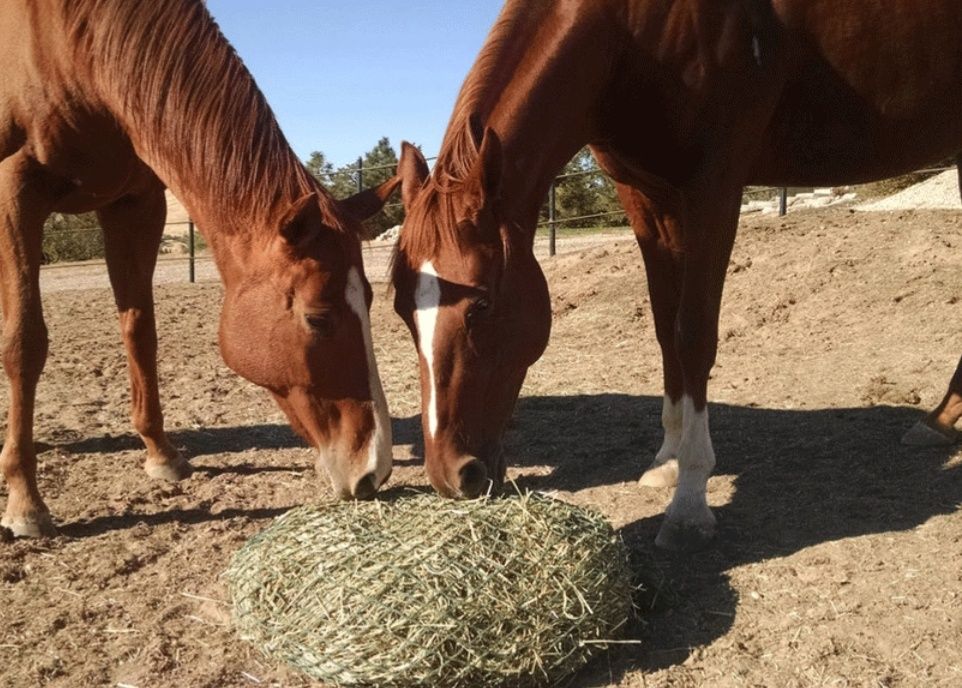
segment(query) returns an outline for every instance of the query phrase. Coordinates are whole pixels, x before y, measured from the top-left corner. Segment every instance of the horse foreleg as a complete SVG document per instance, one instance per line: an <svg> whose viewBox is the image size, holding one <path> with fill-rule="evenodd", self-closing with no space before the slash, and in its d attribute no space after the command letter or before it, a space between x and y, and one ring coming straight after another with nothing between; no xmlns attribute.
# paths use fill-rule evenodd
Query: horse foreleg
<svg viewBox="0 0 962 688"><path fill-rule="evenodd" d="M725 277L737 226L740 196L740 190L721 197L713 195L711 203L688 209L686 214L685 253L681 296L675 325L675 346L683 378L681 439L677 450L678 472L677 487L656 540L658 546L668 549L694 549L702 546L714 536L715 518L706 501L707 483L715 464L715 456L710 436L707 403L707 384L717 351L719 310Z"/></svg>
<svg viewBox="0 0 962 688"><path fill-rule="evenodd" d="M683 264L678 223L663 207L654 203L641 192L629 186L618 184L617 191L630 221L643 256L657 339L661 348L664 380L664 394L661 420L663 431L662 443L652 463L639 480L640 486L660 488L676 486L678 475L677 453L681 442L683 417L682 410L683 379L679 360L675 346L675 324L681 297Z"/></svg>
<svg viewBox="0 0 962 688"><path fill-rule="evenodd" d="M962 417L962 359L960 359L947 391L941 403L921 421L911 428L902 438L902 443L911 446L948 446L959 440L959 433L954 427L955 423ZM958 157L957 162L960 195L962 195L962 157Z"/></svg>
<svg viewBox="0 0 962 688"><path fill-rule="evenodd" d="M960 359L954 374L949 384L947 392L938 406L908 431L902 438L902 443L909 446L948 446L959 440L959 432L953 427L962 416L962 359Z"/></svg>
<svg viewBox="0 0 962 688"><path fill-rule="evenodd" d="M147 449L146 472L152 477L174 481L187 477L191 471L189 464L172 445L166 435L159 395L157 367L157 339L152 288L152 280L166 215L166 205L162 186L155 179L148 190L125 197L97 211L104 234L107 266L119 314L120 327L127 354L131 396L131 418Z"/></svg>
<svg viewBox="0 0 962 688"><path fill-rule="evenodd" d="M0 162L0 303L3 313L3 366L10 383L10 394L7 428L0 464L8 489L8 503L1 523L16 535L33 537L56 534L49 513L40 495L36 480L36 457L33 439L33 421L36 387L47 357L48 341L39 288L39 269L42 257L43 222L49 211L49 203L37 190L43 186L36 181L40 173L26 155L17 154Z"/></svg>

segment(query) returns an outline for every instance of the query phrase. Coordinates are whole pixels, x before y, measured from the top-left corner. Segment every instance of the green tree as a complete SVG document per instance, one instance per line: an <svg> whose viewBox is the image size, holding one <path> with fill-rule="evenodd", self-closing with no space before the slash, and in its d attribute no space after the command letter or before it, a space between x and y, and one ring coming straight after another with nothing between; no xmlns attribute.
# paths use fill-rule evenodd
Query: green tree
<svg viewBox="0 0 962 688"><path fill-rule="evenodd" d="M613 215L598 217L588 217L621 210L613 182L599 170L588 148L583 148L565 167L562 172L563 178L557 182L556 193L556 219L577 218L559 225L565 227L591 227L624 224L626 220L623 215ZM548 218L547 207L543 212L543 219Z"/></svg>
<svg viewBox="0 0 962 688"><path fill-rule="evenodd" d="M313 151L305 164L308 170L335 198L345 198L355 193L357 188L356 179L356 170L352 167L336 169L322 151Z"/></svg>
<svg viewBox="0 0 962 688"><path fill-rule="evenodd" d="M398 155L387 137L382 137L373 148L363 155L362 181L364 188L370 188L378 185L389 179L395 175L398 162ZM398 197L393 197L386 205L384 210L365 224L371 236L376 236L382 232L396 225L403 223L405 213Z"/></svg>
<svg viewBox="0 0 962 688"><path fill-rule="evenodd" d="M48 263L89 260L104 257L104 248L103 235L94 213L79 215L69 215L54 213L45 222L42 246L43 263Z"/></svg>
<svg viewBox="0 0 962 688"><path fill-rule="evenodd" d="M345 198L357 192L358 188L358 169L356 163L336 169L323 153L315 150L304 164L315 178L337 198ZM374 147L362 156L361 181L363 188L371 188L389 179L395 174L398 161L397 153L387 137L382 137ZM392 198L381 213L365 223L366 236L372 237L404 221L404 212L399 198Z"/></svg>
<svg viewBox="0 0 962 688"><path fill-rule="evenodd" d="M308 170L314 177L323 183L327 182L334 172L334 164L327 160L326 155L320 151L313 151L305 164Z"/></svg>

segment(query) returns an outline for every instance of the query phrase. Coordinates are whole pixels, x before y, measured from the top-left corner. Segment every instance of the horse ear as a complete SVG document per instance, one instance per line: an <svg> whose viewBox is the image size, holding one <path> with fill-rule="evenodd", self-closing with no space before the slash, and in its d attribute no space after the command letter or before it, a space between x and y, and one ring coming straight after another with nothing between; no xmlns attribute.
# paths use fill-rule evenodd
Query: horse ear
<svg viewBox="0 0 962 688"><path fill-rule="evenodd" d="M297 199L285 215L280 224L280 233L291 246L296 246L306 243L315 237L319 231L322 224L322 220L317 192L311 192Z"/></svg>
<svg viewBox="0 0 962 688"><path fill-rule="evenodd" d="M401 143L402 150L398 168L398 175L402 180L402 199L405 210L409 211L414 200L424 185L429 175L429 170L426 160L419 149L405 141Z"/></svg>
<svg viewBox="0 0 962 688"><path fill-rule="evenodd" d="M475 150L480 150L484 137L486 133L486 129L480 117L477 113L470 113L468 120L468 125Z"/></svg>
<svg viewBox="0 0 962 688"><path fill-rule="evenodd" d="M383 207L388 199L401 183L401 177L397 175L373 188L366 189L348 198L338 201L339 208L356 221L362 222L376 215Z"/></svg>
<svg viewBox="0 0 962 688"><path fill-rule="evenodd" d="M503 172L503 158L500 138L494 130L489 127L484 130L484 134L480 146L475 174L485 201L495 200L500 197Z"/></svg>

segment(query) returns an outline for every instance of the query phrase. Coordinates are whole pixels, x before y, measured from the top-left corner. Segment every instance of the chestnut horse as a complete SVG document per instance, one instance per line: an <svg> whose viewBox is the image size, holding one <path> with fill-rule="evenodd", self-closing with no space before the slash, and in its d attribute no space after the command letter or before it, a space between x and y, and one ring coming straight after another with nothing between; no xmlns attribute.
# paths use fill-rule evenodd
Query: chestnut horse
<svg viewBox="0 0 962 688"><path fill-rule="evenodd" d="M391 426L372 350L369 315L371 292L362 267L358 220L377 211L397 181L338 203L313 180L290 149L256 85L199 0L116 0L8 0L0 17L0 257L0 294L3 316L3 363L10 382L10 404L6 437L0 461L10 494L2 524L21 537L53 533L52 520L37 488L32 424L36 386L49 348L38 286L43 224L49 213L97 211L104 234L107 264L129 363L133 423L147 447L146 471L150 476L172 480L187 476L190 468L165 435L157 382L157 344L151 281L165 220L164 185L173 190L205 233L223 279L226 291L220 323L220 345L226 363L245 378L270 390L298 433L315 446L338 494L366 498L374 493L391 472Z"/></svg>
<svg viewBox="0 0 962 688"><path fill-rule="evenodd" d="M536 222L551 180L580 147L590 143L599 162L629 200L645 262L664 367L664 441L641 484L677 486L656 543L667 548L698 547L714 535L715 521L704 494L715 460L708 426L707 383L715 357L722 290L745 184L830 185L868 181L896 174L962 152L962 4L949 0L508 0L461 90L432 175L414 150L406 147L402 161L403 195L409 214L400 239L394 272L395 308L408 325L420 352L426 467L434 487L446 495L475 495L504 476L501 438L527 370L545 349L550 329L550 306L545 281L532 250Z"/></svg>

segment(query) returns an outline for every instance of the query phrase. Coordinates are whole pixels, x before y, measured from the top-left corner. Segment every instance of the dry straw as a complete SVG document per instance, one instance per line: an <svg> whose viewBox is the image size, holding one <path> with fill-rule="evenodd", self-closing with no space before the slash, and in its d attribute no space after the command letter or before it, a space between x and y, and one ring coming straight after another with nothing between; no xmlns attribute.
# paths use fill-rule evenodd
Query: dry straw
<svg viewBox="0 0 962 688"><path fill-rule="evenodd" d="M324 682L346 686L514 687L551 684L579 668L621 634L632 613L632 582L625 545L601 516L549 497L530 494L515 497L455 502L424 494L391 502L372 502L296 508L249 541L236 555L227 573L239 633L269 656L281 660Z"/></svg>

